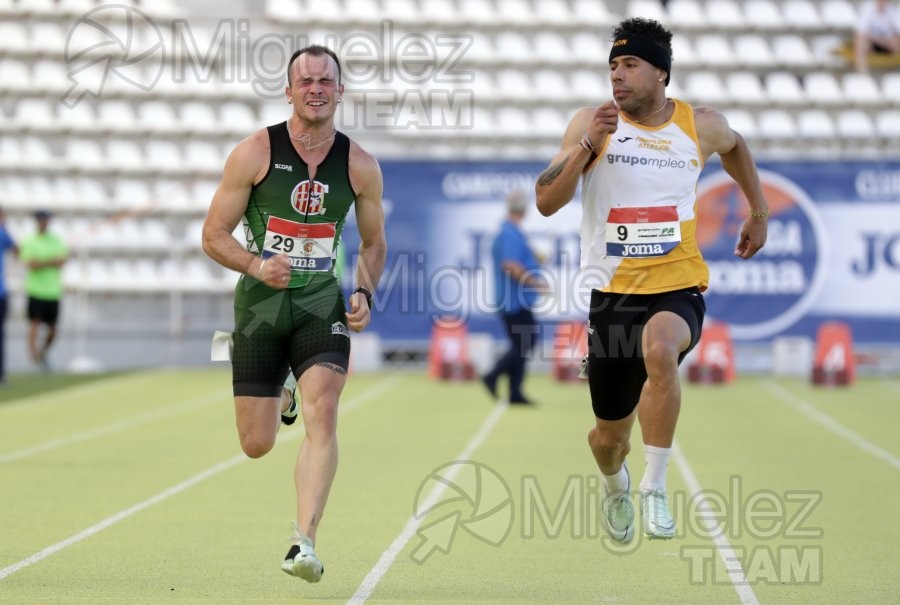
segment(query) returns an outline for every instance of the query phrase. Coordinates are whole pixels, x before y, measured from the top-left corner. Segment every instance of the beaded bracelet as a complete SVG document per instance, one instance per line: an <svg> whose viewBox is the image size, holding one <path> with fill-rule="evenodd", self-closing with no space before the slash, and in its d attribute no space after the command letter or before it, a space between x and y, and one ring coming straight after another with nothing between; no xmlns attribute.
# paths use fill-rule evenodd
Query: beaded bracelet
<svg viewBox="0 0 900 605"><path fill-rule="evenodd" d="M764 218L768 217L770 213L768 209L765 210L761 212L751 212L750 211L749 216L753 218Z"/></svg>
<svg viewBox="0 0 900 605"><path fill-rule="evenodd" d="M580 146L588 151L594 153L595 149L586 132L582 136L580 140Z"/></svg>

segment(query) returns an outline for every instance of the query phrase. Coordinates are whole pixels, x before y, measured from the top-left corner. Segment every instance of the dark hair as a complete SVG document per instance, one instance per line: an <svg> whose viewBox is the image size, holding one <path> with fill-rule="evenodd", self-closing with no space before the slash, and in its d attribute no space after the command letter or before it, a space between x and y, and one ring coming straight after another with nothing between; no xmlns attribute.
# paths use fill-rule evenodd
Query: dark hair
<svg viewBox="0 0 900 605"><path fill-rule="evenodd" d="M337 66L338 74L337 82L340 84L342 71L340 61L337 55L333 50L321 45L315 44L303 48L294 52L289 61L287 68L287 78L289 87L292 84L291 79L291 69L294 62L301 54L309 54L316 57L329 56L334 60Z"/></svg>
<svg viewBox="0 0 900 605"><path fill-rule="evenodd" d="M670 64L672 60L672 49L671 42L673 35L671 31L665 28L662 24L657 21L638 17L625 20L621 22L614 28L612 36L613 41L620 38L626 38L630 36L636 36L650 40L666 53Z"/></svg>

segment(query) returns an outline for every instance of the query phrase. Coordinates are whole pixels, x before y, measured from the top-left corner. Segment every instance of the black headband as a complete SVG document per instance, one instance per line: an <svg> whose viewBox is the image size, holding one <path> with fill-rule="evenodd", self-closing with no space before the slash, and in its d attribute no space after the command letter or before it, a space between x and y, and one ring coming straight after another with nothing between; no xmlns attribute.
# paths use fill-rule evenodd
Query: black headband
<svg viewBox="0 0 900 605"><path fill-rule="evenodd" d="M614 40L609 57L609 62L617 57L625 55L635 56L666 72L665 84L669 85L671 68L671 58L665 50L649 38L626 34Z"/></svg>

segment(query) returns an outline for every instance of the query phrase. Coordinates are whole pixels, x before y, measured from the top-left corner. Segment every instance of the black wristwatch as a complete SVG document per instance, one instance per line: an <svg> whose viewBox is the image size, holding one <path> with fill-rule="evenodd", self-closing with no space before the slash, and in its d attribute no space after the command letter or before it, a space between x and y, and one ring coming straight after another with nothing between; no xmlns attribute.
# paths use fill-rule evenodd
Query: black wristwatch
<svg viewBox="0 0 900 605"><path fill-rule="evenodd" d="M366 299L369 309L371 309L372 305L373 294L369 291L362 287L358 287L353 293L363 293Z"/></svg>

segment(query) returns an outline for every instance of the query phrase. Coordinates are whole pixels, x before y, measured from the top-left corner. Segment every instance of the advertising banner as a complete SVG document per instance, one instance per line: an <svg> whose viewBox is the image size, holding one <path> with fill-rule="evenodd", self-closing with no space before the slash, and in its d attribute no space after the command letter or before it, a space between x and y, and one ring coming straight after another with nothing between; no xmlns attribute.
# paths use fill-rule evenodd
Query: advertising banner
<svg viewBox="0 0 900 605"><path fill-rule="evenodd" d="M705 295L709 318L729 323L733 338L743 341L764 341L780 335L812 336L824 320L848 321L857 342L900 342L900 162L836 162L760 163L761 180L771 210L767 246L751 261L734 257L734 248L747 207L740 190L716 162L706 166L698 184L698 244L710 268L710 285ZM376 320L371 327L387 340L427 340L435 316L466 318L470 331L502 334L502 325L496 315L490 245L506 214L504 198L514 188L533 196L535 180L547 164L531 162L430 162L384 161L386 228L389 256L376 297ZM587 318L591 280L579 268L581 206L579 197L551 217L543 217L533 207L524 219L523 229L542 264L541 274L553 293L539 298L535 312L543 322ZM355 227L344 231L344 249L353 264L359 243ZM345 278L348 288L354 279L349 271Z"/></svg>

